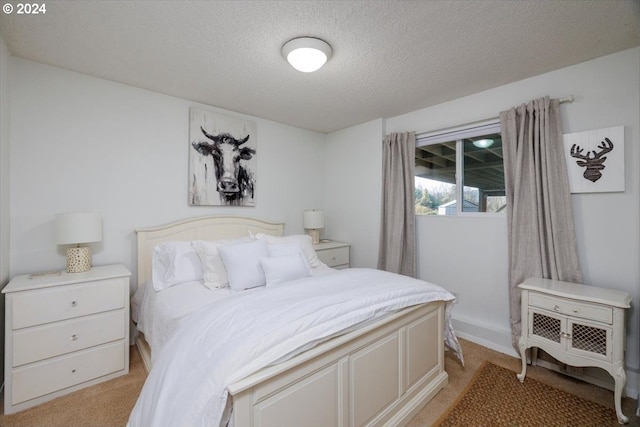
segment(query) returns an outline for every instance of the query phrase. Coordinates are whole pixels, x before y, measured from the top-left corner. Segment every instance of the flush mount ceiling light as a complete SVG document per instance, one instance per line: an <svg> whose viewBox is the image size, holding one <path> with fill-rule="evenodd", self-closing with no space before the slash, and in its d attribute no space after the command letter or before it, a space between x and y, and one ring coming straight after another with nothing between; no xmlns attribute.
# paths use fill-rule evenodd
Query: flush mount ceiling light
<svg viewBox="0 0 640 427"><path fill-rule="evenodd" d="M332 55L332 50L330 45L324 41L320 39L309 37L301 37L290 40L282 46L282 54L294 68L302 72L312 72L321 68L324 64Z"/></svg>
<svg viewBox="0 0 640 427"><path fill-rule="evenodd" d="M494 141L493 139L482 139L474 141L473 140L473 145L479 148L487 148L493 145Z"/></svg>

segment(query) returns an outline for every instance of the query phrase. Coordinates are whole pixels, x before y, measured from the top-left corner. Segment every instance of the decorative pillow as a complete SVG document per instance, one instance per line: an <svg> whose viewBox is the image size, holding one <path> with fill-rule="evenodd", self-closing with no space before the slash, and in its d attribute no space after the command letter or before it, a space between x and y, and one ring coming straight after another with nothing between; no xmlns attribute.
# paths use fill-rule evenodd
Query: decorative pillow
<svg viewBox="0 0 640 427"><path fill-rule="evenodd" d="M152 258L152 280L153 286L156 291L160 291L179 284L203 279L203 270L201 262L196 252L189 241L178 241L161 243L154 248Z"/></svg>
<svg viewBox="0 0 640 427"><path fill-rule="evenodd" d="M229 281L226 269L218 252L218 247L224 245L248 242L252 241L252 237L243 237L235 239L227 239L212 241L205 241L201 240L193 241L192 244L199 257L202 264L204 284L209 289L225 288L229 287Z"/></svg>
<svg viewBox="0 0 640 427"><path fill-rule="evenodd" d="M279 244L292 243L296 242L300 245L305 256L310 266L313 268L324 266L317 256L312 244L312 240L310 236L305 234L283 236L283 237L267 235L268 234L259 233L254 237L259 240L265 240L270 244L274 245Z"/></svg>
<svg viewBox="0 0 640 427"><path fill-rule="evenodd" d="M266 286L272 286L310 276L312 275L312 270L301 251L292 255L285 255L259 259L264 271L266 279Z"/></svg>
<svg viewBox="0 0 640 427"><path fill-rule="evenodd" d="M227 271L229 283L231 289L237 291L266 285L265 275L259 259L268 257L267 243L263 240L256 240L251 242L222 245L218 246L218 252Z"/></svg>

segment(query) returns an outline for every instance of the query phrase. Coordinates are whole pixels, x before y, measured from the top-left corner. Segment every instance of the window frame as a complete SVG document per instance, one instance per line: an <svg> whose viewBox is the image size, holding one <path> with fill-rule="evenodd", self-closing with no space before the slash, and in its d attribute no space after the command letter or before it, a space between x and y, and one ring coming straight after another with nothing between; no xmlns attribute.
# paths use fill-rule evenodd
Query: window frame
<svg viewBox="0 0 640 427"><path fill-rule="evenodd" d="M500 119L496 118L447 129L417 134L415 146L419 147L447 142L455 141L456 153L456 170L455 174L456 182L456 200L462 200L463 203L456 203L456 215L435 215L438 217L481 217L486 218L490 217L501 218L506 218L505 212L465 212L462 210L464 199L464 153L463 140L466 139L490 134L501 133ZM415 216L426 217L432 215L421 215L415 214Z"/></svg>

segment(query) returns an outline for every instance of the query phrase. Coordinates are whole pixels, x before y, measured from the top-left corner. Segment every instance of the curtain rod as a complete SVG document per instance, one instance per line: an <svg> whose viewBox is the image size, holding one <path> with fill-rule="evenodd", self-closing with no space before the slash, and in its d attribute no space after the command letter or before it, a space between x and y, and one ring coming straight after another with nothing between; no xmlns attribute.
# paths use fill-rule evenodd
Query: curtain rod
<svg viewBox="0 0 640 427"><path fill-rule="evenodd" d="M498 115L490 118L479 120L465 124L437 130L430 131L416 132L416 138L423 137L427 135L431 135L449 132L462 127L469 127L475 125L481 125L500 120ZM565 103L572 103L575 99L574 95L569 95L558 99L560 104Z"/></svg>

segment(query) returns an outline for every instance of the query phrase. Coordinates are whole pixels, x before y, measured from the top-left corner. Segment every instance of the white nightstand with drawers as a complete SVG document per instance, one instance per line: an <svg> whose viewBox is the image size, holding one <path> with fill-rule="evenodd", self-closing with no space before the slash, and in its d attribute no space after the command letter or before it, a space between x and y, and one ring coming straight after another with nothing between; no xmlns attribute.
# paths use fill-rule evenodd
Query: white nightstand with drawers
<svg viewBox="0 0 640 427"><path fill-rule="evenodd" d="M5 322L5 414L14 413L76 390L129 373L129 278L131 274L123 265L97 266L84 273L63 273L38 276L22 275L14 277L2 291L6 295Z"/></svg>
<svg viewBox="0 0 640 427"><path fill-rule="evenodd" d="M349 268L350 264L350 244L342 242L331 241L325 242L321 242L318 244L313 246L320 260L329 267L337 269L342 269Z"/></svg>

